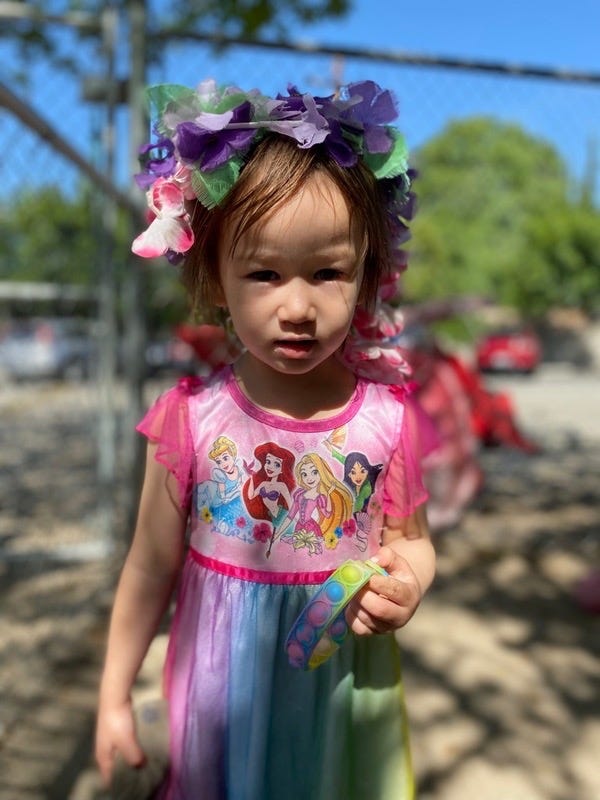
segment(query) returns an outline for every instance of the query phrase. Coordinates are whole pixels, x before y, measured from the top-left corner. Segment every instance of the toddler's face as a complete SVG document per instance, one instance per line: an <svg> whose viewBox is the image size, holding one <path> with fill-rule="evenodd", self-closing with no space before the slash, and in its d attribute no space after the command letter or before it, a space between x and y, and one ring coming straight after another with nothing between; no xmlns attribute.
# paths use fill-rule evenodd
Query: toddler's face
<svg viewBox="0 0 600 800"><path fill-rule="evenodd" d="M314 175L302 191L277 209L266 221L243 234L232 254L231 237L226 228L219 267L223 303L229 310L236 332L248 351L246 356L277 372L298 375L306 374L333 357L347 335L359 295L363 274L360 237L350 229L349 211L341 194L329 177Z"/></svg>

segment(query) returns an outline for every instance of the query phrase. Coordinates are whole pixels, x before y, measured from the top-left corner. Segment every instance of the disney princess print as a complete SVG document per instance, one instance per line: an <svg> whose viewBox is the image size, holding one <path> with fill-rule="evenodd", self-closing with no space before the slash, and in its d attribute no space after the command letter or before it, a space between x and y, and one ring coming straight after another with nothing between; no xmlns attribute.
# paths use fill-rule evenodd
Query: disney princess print
<svg viewBox="0 0 600 800"><path fill-rule="evenodd" d="M213 440L206 454L210 465L210 477L197 483L194 492L194 512L198 522L208 527L216 536L233 537L244 542L264 545L266 558L270 557L274 546L304 550L309 556L318 556L324 549L333 550L344 537L352 539L355 547L362 552L366 551L372 513L380 510L375 494L375 485L382 468L382 464L372 464L366 453L356 451L344 452L346 434L345 426L335 430L315 448L296 454L272 440L257 444L250 453L240 453L240 444L224 432Z"/></svg>

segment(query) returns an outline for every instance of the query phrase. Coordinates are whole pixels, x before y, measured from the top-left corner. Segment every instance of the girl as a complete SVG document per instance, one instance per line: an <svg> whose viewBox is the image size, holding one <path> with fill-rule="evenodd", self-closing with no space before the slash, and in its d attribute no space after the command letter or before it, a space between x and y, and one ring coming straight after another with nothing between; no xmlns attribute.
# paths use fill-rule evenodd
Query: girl
<svg viewBox="0 0 600 800"><path fill-rule="evenodd" d="M391 271L395 247L403 236L408 184L405 149L400 134L389 125L396 113L391 94L368 81L346 87L335 96L322 98L296 92L274 98L204 82L195 92L176 85L151 89L159 141L144 148L144 176L154 220L133 246L142 256L184 257L183 278L195 304L225 308L244 349L237 361L201 381L185 380L161 397L138 427L150 440L136 531L116 592L99 699L96 758L107 782L117 752L134 766L144 761L133 726L130 693L138 670L177 582L178 594L164 677L170 717L170 771L159 796L174 800L332 800L407 800L414 796L395 633L412 617L434 575L434 557L424 511L426 496L411 436L413 425L405 390L363 378L345 364L367 360L347 351L355 309L373 309L380 280ZM349 452L364 452L372 464L384 464L371 496L368 549L362 554L353 536L341 536L337 546L317 552L277 539L267 559L263 540L222 535L190 502L196 486L211 478L210 444L220 435L236 443L240 457L248 462L258 442L276 441L300 462L304 453L315 453L342 477L323 440L345 425ZM296 670L288 661L283 642L299 614L326 578L347 558L375 558L388 573L374 575L344 610L351 633L330 659L313 671ZM239 515L237 526L252 525L251 516Z"/></svg>

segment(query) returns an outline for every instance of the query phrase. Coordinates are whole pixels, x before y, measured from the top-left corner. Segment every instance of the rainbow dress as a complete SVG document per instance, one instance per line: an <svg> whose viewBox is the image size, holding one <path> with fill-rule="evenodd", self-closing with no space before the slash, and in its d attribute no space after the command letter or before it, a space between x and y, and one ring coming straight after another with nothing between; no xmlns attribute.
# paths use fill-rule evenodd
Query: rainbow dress
<svg viewBox="0 0 600 800"><path fill-rule="evenodd" d="M326 419L300 421L268 413L252 404L241 392L230 366L205 379L185 379L158 399L137 428L157 445L157 457L177 478L182 504L189 510L189 547L180 582L165 668L165 691L169 702L171 769L159 797L176 800L408 800L414 796L397 642L393 636L349 637L326 663L311 671L296 670L288 662L283 644L293 623L318 586L347 558L367 559L378 550L384 513L404 517L427 499L414 449L408 404L401 389L358 378L353 397L344 410ZM359 453L379 470L369 493L343 475L343 453ZM362 492L369 502L358 511L355 497Z"/></svg>

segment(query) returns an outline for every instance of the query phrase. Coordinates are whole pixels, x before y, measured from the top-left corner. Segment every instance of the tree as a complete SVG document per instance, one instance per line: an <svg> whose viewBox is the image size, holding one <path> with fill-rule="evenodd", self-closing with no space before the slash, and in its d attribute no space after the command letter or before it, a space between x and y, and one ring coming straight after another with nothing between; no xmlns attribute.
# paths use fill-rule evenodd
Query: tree
<svg viewBox="0 0 600 800"><path fill-rule="evenodd" d="M428 142L417 152L415 161L419 176L415 186L419 201L419 211L413 225L414 237L412 265L406 276L406 292L417 299L463 293L480 293L498 301L512 303L528 311L541 311L547 306L551 298L542 289L549 280L551 269L548 259L541 255L539 235L533 232L533 220L547 217L550 209L568 208L568 178L565 166L553 146L528 134L519 127L488 118L472 118L451 123L442 134ZM532 265L532 247L537 248L538 254L534 269ZM534 297L540 301L531 306Z"/></svg>
<svg viewBox="0 0 600 800"><path fill-rule="evenodd" d="M572 204L564 203L547 209L546 213L530 218L525 228L524 252L529 255L519 280L514 282L513 288L519 290L519 295L513 298L517 304L524 304L538 314L553 306L561 306L581 309L589 315L597 314L600 310L600 213L588 203Z"/></svg>
<svg viewBox="0 0 600 800"><path fill-rule="evenodd" d="M213 35L217 33L231 37L254 39L262 35L273 37L289 35L298 23L305 24L328 18L337 18L349 13L353 0L243 0L176 0L170 3L147 0L148 14L152 24L148 33L149 55L154 51L153 40L170 35L190 33ZM38 52L77 72L79 67L70 54L65 53L59 29L46 23L49 16L66 18L72 12L71 20L76 23L78 11L89 17L95 25L90 28L80 22L75 26L84 34L100 35L97 25L100 12L109 5L106 0L20 0L27 13L20 19L10 15L5 20L0 16L0 38L15 40L18 45L24 65ZM28 71L16 67L13 75L26 84ZM114 6L126 12L130 0L115 0Z"/></svg>
<svg viewBox="0 0 600 800"><path fill-rule="evenodd" d="M97 238L94 234L94 223L89 199L84 192L77 199L67 199L56 187L48 186L43 188L24 192L18 195L11 205L0 209L0 272L8 279L87 284L94 283L93 268L97 246Z"/></svg>

